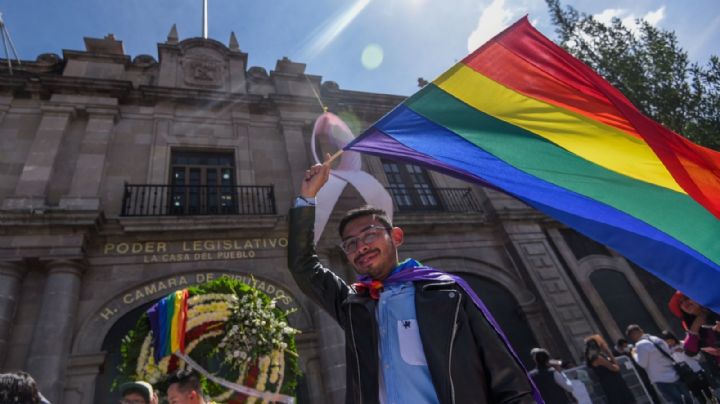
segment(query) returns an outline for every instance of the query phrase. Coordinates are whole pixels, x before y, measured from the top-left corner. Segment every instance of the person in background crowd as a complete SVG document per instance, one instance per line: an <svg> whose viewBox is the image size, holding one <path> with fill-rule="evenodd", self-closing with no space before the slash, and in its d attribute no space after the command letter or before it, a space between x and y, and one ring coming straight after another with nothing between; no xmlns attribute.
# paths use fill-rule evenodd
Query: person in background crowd
<svg viewBox="0 0 720 404"><path fill-rule="evenodd" d="M661 338L666 342L672 353L673 359L677 362L685 362L698 376L697 381L691 385L687 385L691 392L700 403L705 403L713 395L708 378L701 366L697 358L686 355L682 345L675 335L666 330L661 332Z"/></svg>
<svg viewBox="0 0 720 404"><path fill-rule="evenodd" d="M137 381L126 383L120 386L120 392L122 396L120 403L123 404L158 404L158 397L152 386L148 383L144 381Z"/></svg>
<svg viewBox="0 0 720 404"><path fill-rule="evenodd" d="M542 348L532 348L531 353L536 366L529 374L539 389L546 404L570 404L576 402L572 394L573 388L569 379L562 373L561 362L556 360L551 360L549 352Z"/></svg>
<svg viewBox="0 0 720 404"><path fill-rule="evenodd" d="M167 396L167 400L169 404L206 404L201 385L198 375L190 371L181 371L170 377L168 381Z"/></svg>
<svg viewBox="0 0 720 404"><path fill-rule="evenodd" d="M638 374L645 389L650 396L652 403L659 403L661 402L647 375L646 371L636 363L631 353L632 347L626 338L619 338L614 346L612 350L614 356L626 356L633 364L635 369Z"/></svg>
<svg viewBox="0 0 720 404"><path fill-rule="evenodd" d="M682 321L682 325L687 334L683 342L684 351L689 356L702 358L701 363L716 394L720 396L720 315L702 306L679 291L677 291L670 300L668 306L672 313Z"/></svg>
<svg viewBox="0 0 720 404"><path fill-rule="evenodd" d="M620 373L620 367L614 358L605 340L599 335L593 335L585 338L585 357L588 367L594 370L604 391L609 403L618 404L631 404L635 403L635 398L623 379Z"/></svg>
<svg viewBox="0 0 720 404"><path fill-rule="evenodd" d="M670 349L664 341L658 337L646 334L642 328L635 324L627 326L626 334L630 340L636 344L633 353L636 362L647 371L650 381L655 384L658 389L667 402L674 404L681 404L684 402L692 402L691 394L683 382L681 382L677 373L674 369L672 361L663 354L671 355Z"/></svg>
<svg viewBox="0 0 720 404"><path fill-rule="evenodd" d="M708 355L708 359L712 359L715 364L720 364L720 347L717 346L720 341L720 316L699 304L685 295L681 292L677 291L672 297L668 305L672 313L677 317L682 320L682 325L688 334L683 342L684 351L690 356L694 356L702 352Z"/></svg>
<svg viewBox="0 0 720 404"><path fill-rule="evenodd" d="M5 404L41 404L40 395L35 380L29 374L22 372L8 373L0 374L0 403Z"/></svg>
<svg viewBox="0 0 720 404"><path fill-rule="evenodd" d="M619 338L616 342L617 343L613 346L612 351L613 356L630 355L630 347L628 342L627 339L623 338Z"/></svg>

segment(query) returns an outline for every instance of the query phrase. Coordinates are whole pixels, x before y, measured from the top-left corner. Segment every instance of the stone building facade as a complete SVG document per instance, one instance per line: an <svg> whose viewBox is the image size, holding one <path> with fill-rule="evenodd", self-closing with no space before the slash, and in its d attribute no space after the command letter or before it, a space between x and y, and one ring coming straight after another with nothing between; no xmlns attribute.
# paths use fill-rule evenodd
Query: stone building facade
<svg viewBox="0 0 720 404"><path fill-rule="evenodd" d="M119 340L151 303L173 290L226 275L251 281L286 307L293 308L292 325L303 331L297 342L304 375L298 394L301 403L339 403L344 395L344 360L342 331L298 290L286 269L287 214L305 169L313 162L310 139L313 122L322 111L317 96L357 132L401 102L403 97L343 90L335 83L305 72L305 65L281 58L269 74L263 67L251 67L233 35L228 46L211 39L191 38L180 41L174 28L164 43L158 44L158 58L147 55L129 57L115 37L85 38L86 50L42 55L0 75L0 370L26 369L38 379L42 392L54 403L101 403L114 395L109 390L117 363ZM568 361L580 361L584 337L597 332L615 340L631 319L651 330L675 327L664 305L671 290L608 249L585 238L507 196L410 165L363 156L363 168L391 190L397 204L395 218L408 237L401 254L466 277L491 307L526 361L530 347L541 344ZM341 212L363 201L350 187L340 199L318 249L323 260L348 280L353 273L339 250L334 230Z"/></svg>

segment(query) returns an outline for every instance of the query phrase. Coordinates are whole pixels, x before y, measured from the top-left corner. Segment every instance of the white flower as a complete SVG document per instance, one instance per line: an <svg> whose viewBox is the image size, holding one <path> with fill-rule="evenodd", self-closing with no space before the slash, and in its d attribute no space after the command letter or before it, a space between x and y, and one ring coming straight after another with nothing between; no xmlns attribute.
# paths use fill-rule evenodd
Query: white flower
<svg viewBox="0 0 720 404"><path fill-rule="evenodd" d="M237 351L237 350L233 352L233 357L237 358L240 357L240 351Z"/></svg>

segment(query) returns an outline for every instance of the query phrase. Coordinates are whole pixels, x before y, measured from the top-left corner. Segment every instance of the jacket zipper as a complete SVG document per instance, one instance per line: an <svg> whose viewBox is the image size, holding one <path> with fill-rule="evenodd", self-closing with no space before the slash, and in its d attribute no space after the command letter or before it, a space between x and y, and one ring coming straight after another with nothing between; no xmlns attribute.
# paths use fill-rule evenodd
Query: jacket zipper
<svg viewBox="0 0 720 404"><path fill-rule="evenodd" d="M359 359L356 342L354 333L354 329L352 319L352 307L348 307L349 316L349 320L353 344L353 348L355 356L358 378L358 385L360 397L360 403L363 403L362 394L363 396L362 389L362 383L359 364Z"/></svg>
<svg viewBox="0 0 720 404"><path fill-rule="evenodd" d="M451 391L451 402L454 404L455 402L455 394L451 368L452 364L452 357L454 341L456 335L457 327L457 319L459 314L459 310L461 301L461 295L459 295L457 303L454 318L452 336L451 334L450 351L448 357L448 371L450 383Z"/></svg>

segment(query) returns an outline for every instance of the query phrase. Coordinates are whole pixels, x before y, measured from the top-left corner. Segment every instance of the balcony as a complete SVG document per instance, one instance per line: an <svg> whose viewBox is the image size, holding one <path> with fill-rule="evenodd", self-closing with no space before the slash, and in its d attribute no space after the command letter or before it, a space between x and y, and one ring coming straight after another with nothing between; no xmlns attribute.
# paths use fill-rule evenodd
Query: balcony
<svg viewBox="0 0 720 404"><path fill-rule="evenodd" d="M480 203L470 188L434 188L422 189L421 192L412 188L389 187L387 188L393 199L394 208L396 212L430 212L475 213L483 213L484 211Z"/></svg>
<svg viewBox="0 0 720 404"><path fill-rule="evenodd" d="M131 217L144 216L178 216L201 215L276 215L275 199L273 186L237 186L217 185L213 186L186 185L125 184L123 198L121 216Z"/></svg>

